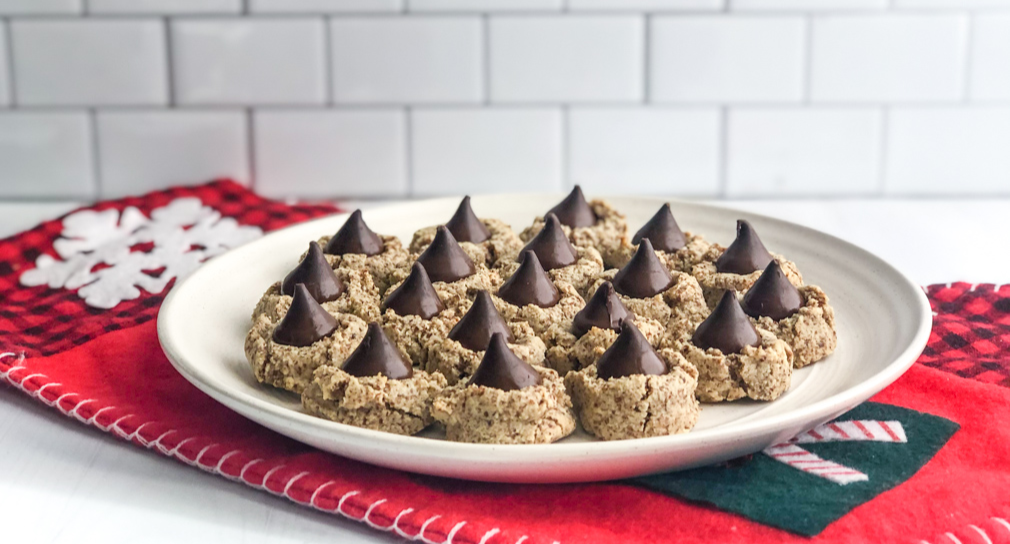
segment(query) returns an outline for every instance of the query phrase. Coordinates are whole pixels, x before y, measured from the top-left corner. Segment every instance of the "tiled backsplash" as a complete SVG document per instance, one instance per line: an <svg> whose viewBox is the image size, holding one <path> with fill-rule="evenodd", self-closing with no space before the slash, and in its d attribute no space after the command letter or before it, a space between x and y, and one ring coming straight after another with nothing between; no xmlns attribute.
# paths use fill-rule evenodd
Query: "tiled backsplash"
<svg viewBox="0 0 1010 544"><path fill-rule="evenodd" d="M709 196L1010 194L1010 0L0 0L0 198L89 198L137 193L168 185L230 175L271 196L396 197L470 192L562 190L576 182L595 194L610 192Z"/></svg>

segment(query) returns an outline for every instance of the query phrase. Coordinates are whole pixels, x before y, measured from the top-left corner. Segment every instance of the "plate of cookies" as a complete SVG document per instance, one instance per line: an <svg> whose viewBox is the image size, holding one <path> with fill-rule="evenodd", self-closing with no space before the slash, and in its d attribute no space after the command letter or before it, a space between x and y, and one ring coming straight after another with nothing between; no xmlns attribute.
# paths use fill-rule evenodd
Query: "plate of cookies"
<svg viewBox="0 0 1010 544"><path fill-rule="evenodd" d="M483 481L526 482L600 481L701 466L762 450L845 413L897 379L920 355L931 329L931 310L922 290L884 260L835 237L777 219L711 205L641 197L587 198L578 186L569 194L492 195L419 201L330 216L283 229L213 259L172 289L159 314L158 329L163 350L177 370L198 388L235 411L279 433L327 451L369 463L419 473Z"/></svg>

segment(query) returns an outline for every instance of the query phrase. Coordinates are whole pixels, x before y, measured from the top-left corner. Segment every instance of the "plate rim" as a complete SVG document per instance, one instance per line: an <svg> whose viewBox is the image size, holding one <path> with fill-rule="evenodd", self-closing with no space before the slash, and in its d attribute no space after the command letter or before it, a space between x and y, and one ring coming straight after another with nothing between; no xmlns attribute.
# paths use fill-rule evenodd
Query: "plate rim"
<svg viewBox="0 0 1010 544"><path fill-rule="evenodd" d="M592 444L591 457L629 449L633 444L648 449L665 446L682 448L735 437L742 439L804 426L806 422L823 420L851 409L893 383L911 367L926 346L932 327L932 311L924 291L901 270L869 250L825 232L771 216L711 203L656 196L608 195L600 198L623 198L685 206L722 212L728 211L831 239L835 243L865 254L901 279L901 285L915 295L919 320L912 339L903 351L877 373L851 387L796 410L740 423L730 422L713 428L681 434L623 440L541 444L475 444L401 435L357 427L324 419L277 405L241 392L220 386L212 380L201 379L199 369L180 355L170 332L170 321L178 310L174 302L195 279L228 262L227 256L246 251L262 241L291 229L348 216L352 212L340 212L281 228L205 262L192 274L172 287L158 312L157 329L159 343L172 366L193 385L230 409L251 420L237 408L232 407L232 402L282 420L291 419L300 426L376 442L376 446L446 448L446 453L474 455L503 450L533 454L549 452L554 456L586 456L587 444ZM367 211L395 212L397 208L448 202L457 203L461 195L413 200L371 208ZM504 193L497 195L479 195L483 197L503 196L542 200L563 198L564 193Z"/></svg>

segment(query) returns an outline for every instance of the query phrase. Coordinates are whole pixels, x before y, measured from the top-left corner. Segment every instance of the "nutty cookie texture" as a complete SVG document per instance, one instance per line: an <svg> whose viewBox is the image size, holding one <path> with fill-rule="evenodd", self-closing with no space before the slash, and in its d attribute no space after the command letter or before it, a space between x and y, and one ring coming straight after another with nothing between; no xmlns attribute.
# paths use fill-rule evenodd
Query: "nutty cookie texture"
<svg viewBox="0 0 1010 544"><path fill-rule="evenodd" d="M584 247L574 246L577 254L577 261L573 264L555 269L547 270L548 276L557 284L565 283L573 286L580 295L586 292L604 270L604 264L599 252L594 247ZM514 274L521 264L514 258L506 260L500 260L496 268L501 278L508 278Z"/></svg>
<svg viewBox="0 0 1010 544"><path fill-rule="evenodd" d="M312 380L313 371L322 366L341 363L351 353L365 333L367 327L365 321L354 315L342 313L331 313L336 322L336 329L330 334L306 346L295 346L278 343L273 338L273 332L278 323L264 314L257 317L245 340L245 352L254 374L259 382L298 393L302 392Z"/></svg>
<svg viewBox="0 0 1010 544"><path fill-rule="evenodd" d="M673 320L684 320L690 322L699 322L707 314L700 287L692 276L679 272L670 272L659 259L649 239L642 239L634 256L624 267L615 271L611 270L601 274L600 280L610 280L621 297L622 302L637 315L648 317L667 324Z"/></svg>
<svg viewBox="0 0 1010 544"><path fill-rule="evenodd" d="M400 280L403 276L399 275L411 261L409 254L397 237L392 236L378 235L382 242L382 251L374 255L367 255L359 253L349 253L341 255L326 254L326 259L335 270L343 269L367 271L372 276L373 282L381 295L385 294L393 283ZM324 236L318 239L318 243L324 247L332 237Z"/></svg>
<svg viewBox="0 0 1010 544"><path fill-rule="evenodd" d="M513 322L522 321L528 323L537 335L544 335L553 323L570 322L578 311L584 306L585 302L575 287L568 283L558 282L555 286L560 296L559 302L549 307L543 307L533 304L515 305L498 296L494 297L495 304L500 310L503 317L508 321Z"/></svg>
<svg viewBox="0 0 1010 544"><path fill-rule="evenodd" d="M377 323L371 323L363 339L341 366L323 366L314 371L313 380L303 393L302 402L307 411L317 416L339 422L376 430L408 435L417 433L432 423L430 408L434 398L446 384L444 377L413 370L409 360L394 346Z"/></svg>
<svg viewBox="0 0 1010 544"><path fill-rule="evenodd" d="M490 238L478 243L460 240L459 244L475 263L482 263L487 267L493 267L504 256L517 255L523 246L523 242L507 223L497 219L489 218L480 220L490 233ZM414 233L408 250L413 254L420 254L429 246L435 237L437 225L420 229Z"/></svg>
<svg viewBox="0 0 1010 544"><path fill-rule="evenodd" d="M625 266L637 251L642 240L647 239L651 242L660 260L671 272L677 271L690 273L693 266L709 248L709 244L700 236L682 231L672 213L670 203L664 203L656 214L639 229L632 237L630 243L622 243L615 253L606 261L608 268L620 268Z"/></svg>
<svg viewBox="0 0 1010 544"><path fill-rule="evenodd" d="M618 250L622 243L626 243L627 235L627 222L625 216L603 200L592 200L587 203L580 187L576 186L566 199L550 210L558 215L570 240L575 246L595 248L605 261ZM532 224L521 232L519 236L523 242L528 242L544 227L545 217L537 217Z"/></svg>
<svg viewBox="0 0 1010 544"><path fill-rule="evenodd" d="M334 366L327 365L316 369L311 383L305 390L302 396L303 407L311 414L334 421L370 429L406 435L414 435L432 424L431 407L432 401L446 385L445 377L416 369L412 377L400 380L393 380L381 375L362 377L353 376Z"/></svg>
<svg viewBox="0 0 1010 544"><path fill-rule="evenodd" d="M477 295L474 303L464 316L455 325L445 338L432 338L428 346L429 351L425 368L429 372L437 372L445 376L450 386L472 375L476 370L484 356L489 339L493 332L505 331L505 338L511 351L523 360L537 366L544 364L546 346L527 323L521 321L505 322L495 307L492 298L486 290Z"/></svg>
<svg viewBox="0 0 1010 544"><path fill-rule="evenodd" d="M428 356L428 345L437 339L445 337L459 317L456 310L443 304L423 267L416 262L412 267L410 275L402 282L390 290L383 302L381 321L384 330L392 342L409 357L413 364L422 366L426 364Z"/></svg>
<svg viewBox="0 0 1010 544"><path fill-rule="evenodd" d="M789 281L797 287L803 284L802 276L794 264L783 257L769 253L752 227L747 221L739 220L737 224L737 237L728 248L714 243L691 270L704 292L709 307L714 307L727 289L742 292L748 290L758 279L771 261L776 261Z"/></svg>
<svg viewBox="0 0 1010 544"><path fill-rule="evenodd" d="M618 331L593 327L580 338L573 333L571 321L565 323L552 325L544 336L548 347L545 356L548 365L563 376L571 372L594 366L599 358L617 339ZM666 330L660 322L646 317L635 317L635 323L654 348L660 346Z"/></svg>
<svg viewBox="0 0 1010 544"><path fill-rule="evenodd" d="M793 367L798 369L823 359L833 353L837 345L837 336L833 309L829 304L828 297L819 287L810 285L798 288L804 304L795 313L778 321L764 315L754 320L758 327L770 331L793 350Z"/></svg>
<svg viewBox="0 0 1010 544"><path fill-rule="evenodd" d="M588 366L581 371L568 373L565 380L579 419L586 431L604 440L618 440L684 433L693 428L699 416L700 408L694 392L698 382L698 371L678 353L670 348L657 351L667 365L667 373L660 375L637 374L601 380L596 366Z"/></svg>
<svg viewBox="0 0 1010 544"><path fill-rule="evenodd" d="M443 390L433 403L432 414L435 419L445 425L447 439L460 442L500 444L526 444L551 443L571 434L575 428L575 418L571 408L572 404L562 380L554 370L541 367L533 367L540 377L541 383L517 389L507 390L462 381Z"/></svg>
<svg viewBox="0 0 1010 544"><path fill-rule="evenodd" d="M702 402L730 401L746 397L761 401L769 401L777 398L790 387L793 363L793 352L787 343L775 337L772 333L755 328L750 319L743 311L734 292L727 290L709 317L696 328L693 334L673 341L673 347L698 369L699 374L696 395Z"/></svg>
<svg viewBox="0 0 1010 544"><path fill-rule="evenodd" d="M347 268L338 268L333 271L347 289L336 299L322 303L323 308L332 314L342 313L351 314L361 318L366 321L373 321L379 319L379 294L371 275L365 270L358 270ZM254 309L252 317L254 322L258 321L260 316L264 316L270 321L276 323L287 313L292 301L292 297L282 293L282 282L276 282L265 292Z"/></svg>

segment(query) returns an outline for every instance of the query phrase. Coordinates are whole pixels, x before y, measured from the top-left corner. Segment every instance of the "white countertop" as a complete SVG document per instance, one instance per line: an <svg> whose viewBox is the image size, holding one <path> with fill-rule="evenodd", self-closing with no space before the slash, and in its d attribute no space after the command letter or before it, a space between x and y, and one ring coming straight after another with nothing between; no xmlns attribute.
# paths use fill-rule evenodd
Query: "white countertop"
<svg viewBox="0 0 1010 544"><path fill-rule="evenodd" d="M9 389L0 394L0 501L0 519L8 542L103 543L213 542L217 544L329 542L351 543L399 541L352 522L301 507L282 499L215 477L133 446L93 429L87 428ZM957 281L1010 283L1010 200L965 201L937 200L735 201L726 205L790 220L839 236L885 258L921 284ZM73 208L72 204L0 203L0 237L6 236Z"/></svg>

